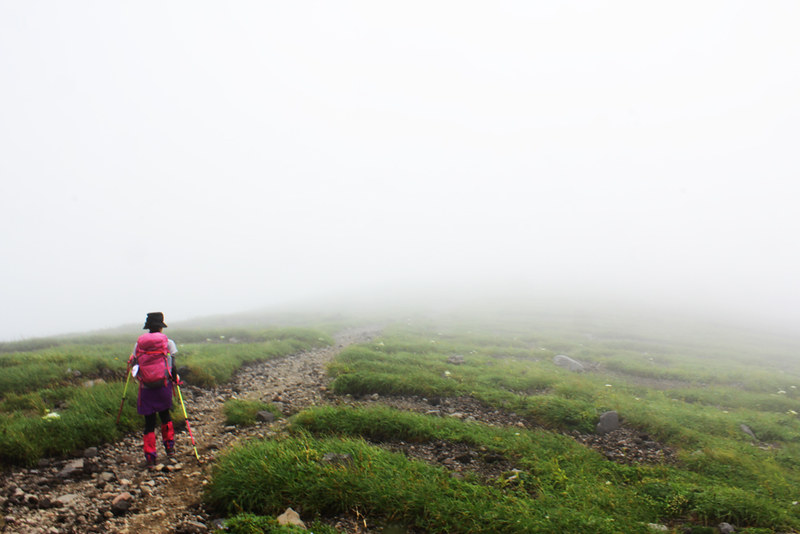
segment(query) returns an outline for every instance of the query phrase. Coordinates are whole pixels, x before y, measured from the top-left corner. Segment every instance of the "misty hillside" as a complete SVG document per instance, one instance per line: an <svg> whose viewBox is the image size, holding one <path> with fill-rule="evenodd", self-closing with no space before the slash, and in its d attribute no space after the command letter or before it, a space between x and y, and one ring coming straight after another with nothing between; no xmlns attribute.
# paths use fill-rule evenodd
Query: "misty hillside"
<svg viewBox="0 0 800 534"><path fill-rule="evenodd" d="M796 489L800 483L800 363L797 342L747 330L685 320L568 312L550 313L486 307L481 312L374 314L364 317L336 314L283 317L248 315L170 325L168 335L177 341L188 426L178 403L172 413L178 425L178 458L153 471L141 468L141 416L136 415L136 387L126 387L125 361L137 332L106 332L0 345L0 458L5 467L0 492L4 529L9 532L137 532L157 512L152 532L290 532L275 519L291 507L314 532L796 532L800 527Z"/></svg>

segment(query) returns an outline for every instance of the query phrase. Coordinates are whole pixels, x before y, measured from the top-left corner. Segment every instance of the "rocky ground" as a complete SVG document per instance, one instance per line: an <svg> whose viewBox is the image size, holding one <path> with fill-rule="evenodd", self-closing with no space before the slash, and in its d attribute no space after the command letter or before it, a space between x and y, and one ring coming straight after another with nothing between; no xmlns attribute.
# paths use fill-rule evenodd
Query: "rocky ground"
<svg viewBox="0 0 800 534"><path fill-rule="evenodd" d="M221 406L232 397L264 400L278 404L287 415L314 404L322 403L326 392L325 365L346 345L365 341L375 334L375 329L347 330L336 337L336 345L246 367L239 372L231 384L213 391L186 385L181 388L200 460L196 458L188 433L184 430L176 434L176 461L166 461L155 470L142 469L141 435L130 435L116 443L85 450L80 458L43 460L35 469L17 469L3 473L0 479L0 531L25 534L76 533L199 533L212 531L215 525L201 504L202 489L208 482L211 464L219 451L236 441L254 436L266 437L277 431L269 423L247 428L227 427ZM342 518L343 526L347 527L348 518Z"/></svg>
<svg viewBox="0 0 800 534"><path fill-rule="evenodd" d="M131 435L116 443L85 450L80 458L43 460L35 469L15 469L0 476L0 531L30 534L103 532L108 533L208 533L221 523L202 508L202 487L208 483L212 463L217 453L238 440L274 435L281 430L283 422L265 423L246 428L225 426L222 404L232 397L262 400L277 404L287 416L311 405L327 403L362 405L381 402L405 410L490 424L525 428L529 425L518 415L489 408L472 398L425 399L414 397L382 397L375 395L360 399L334 397L328 392L325 365L346 345L366 341L378 332L374 329L359 329L340 333L334 346L245 367L227 387L208 390L187 385L182 388L200 461L196 457L186 430L176 436L178 453L173 461L166 461L155 470L142 469L141 435ZM515 466L502 457L463 445L440 441L414 444L397 441L379 445L417 459L444 466L458 476L473 473L483 480L514 476ZM597 449L615 462L662 462L671 460L672 452L654 441L631 430L623 428L603 436L575 435L575 439ZM352 516L330 520L341 532L369 533L364 517Z"/></svg>

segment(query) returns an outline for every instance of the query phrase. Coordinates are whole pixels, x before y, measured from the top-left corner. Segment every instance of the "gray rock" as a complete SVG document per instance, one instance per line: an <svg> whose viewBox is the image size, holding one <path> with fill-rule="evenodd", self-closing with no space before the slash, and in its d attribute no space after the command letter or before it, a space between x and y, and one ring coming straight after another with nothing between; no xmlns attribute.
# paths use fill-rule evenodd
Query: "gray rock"
<svg viewBox="0 0 800 534"><path fill-rule="evenodd" d="M131 506L133 501L133 496L127 492L123 492L115 497L112 502L111 506L111 510L113 514L118 516L127 513Z"/></svg>
<svg viewBox="0 0 800 534"><path fill-rule="evenodd" d="M728 523L724 522L719 524L717 528L718 528L721 534L731 534L735 532L735 530L733 526Z"/></svg>
<svg viewBox="0 0 800 534"><path fill-rule="evenodd" d="M448 357L447 362L448 364L457 365L461 365L465 363L465 360L463 355L457 354L455 354Z"/></svg>
<svg viewBox="0 0 800 534"><path fill-rule="evenodd" d="M323 462L338 465L350 465L353 463L353 459L352 455L348 454L326 453L322 459Z"/></svg>
<svg viewBox="0 0 800 534"><path fill-rule="evenodd" d="M84 460L82 458L67 462L60 472L57 475L57 477L62 478L67 478L79 476L83 474L84 470Z"/></svg>
<svg viewBox="0 0 800 534"><path fill-rule="evenodd" d="M55 504L58 506L66 506L70 505L74 503L78 500L79 496L80 495L72 493L74 494L67 494L59 496L55 500Z"/></svg>
<svg viewBox="0 0 800 534"><path fill-rule="evenodd" d="M278 523L285 526L292 525L298 526L302 528L306 528L305 524L300 518L299 514L291 508L287 508L285 512L279 516L277 518Z"/></svg>
<svg viewBox="0 0 800 534"><path fill-rule="evenodd" d="M272 412L264 410L257 412L256 417L256 421L268 422L272 422L276 419Z"/></svg>
<svg viewBox="0 0 800 534"><path fill-rule="evenodd" d="M747 424L740 424L740 429L746 434L752 438L752 439L757 440L756 436Z"/></svg>
<svg viewBox="0 0 800 534"><path fill-rule="evenodd" d="M175 530L176 534L202 534L208 532L208 527L203 523L196 521L184 521Z"/></svg>
<svg viewBox="0 0 800 534"><path fill-rule="evenodd" d="M93 458L97 456L98 454L98 448L96 447L90 447L86 449L85 449L83 453L83 457L86 458Z"/></svg>
<svg viewBox="0 0 800 534"><path fill-rule="evenodd" d="M620 427L618 413L615 411L607 411L601 415L596 428L596 434L602 435L616 430Z"/></svg>
<svg viewBox="0 0 800 534"><path fill-rule="evenodd" d="M553 363L558 366L562 367L574 372L580 372L584 371L584 366L579 362L563 354L560 354L553 357Z"/></svg>

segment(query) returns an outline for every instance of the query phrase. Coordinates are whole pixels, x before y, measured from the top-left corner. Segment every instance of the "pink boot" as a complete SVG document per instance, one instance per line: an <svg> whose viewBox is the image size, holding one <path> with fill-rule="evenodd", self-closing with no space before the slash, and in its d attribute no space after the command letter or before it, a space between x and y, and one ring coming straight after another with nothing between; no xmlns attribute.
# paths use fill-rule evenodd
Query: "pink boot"
<svg viewBox="0 0 800 534"><path fill-rule="evenodd" d="M155 466L157 458L155 432L144 433L143 440L143 448L145 457L146 465L149 466Z"/></svg>
<svg viewBox="0 0 800 534"><path fill-rule="evenodd" d="M173 422L169 421L168 423L161 425L161 433L164 446L167 456L174 456L174 433Z"/></svg>

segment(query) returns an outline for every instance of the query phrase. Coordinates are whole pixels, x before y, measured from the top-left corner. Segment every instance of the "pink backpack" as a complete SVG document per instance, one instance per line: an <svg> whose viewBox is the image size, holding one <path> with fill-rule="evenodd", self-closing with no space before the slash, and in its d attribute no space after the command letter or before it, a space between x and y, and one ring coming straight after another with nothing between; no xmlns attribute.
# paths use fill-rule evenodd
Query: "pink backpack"
<svg viewBox="0 0 800 534"><path fill-rule="evenodd" d="M166 386L170 378L170 369L168 339L166 335L157 332L144 334L138 338L136 349L132 363L138 365L138 372L136 376L141 386L147 389L155 389Z"/></svg>

